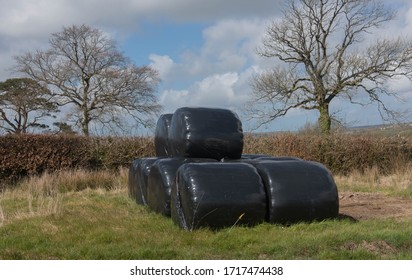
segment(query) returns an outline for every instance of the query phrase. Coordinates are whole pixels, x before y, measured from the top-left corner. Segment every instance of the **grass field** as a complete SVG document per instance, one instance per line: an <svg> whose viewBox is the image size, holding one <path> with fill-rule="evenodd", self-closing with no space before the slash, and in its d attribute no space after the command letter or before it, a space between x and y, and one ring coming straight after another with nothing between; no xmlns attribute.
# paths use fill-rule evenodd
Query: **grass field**
<svg viewBox="0 0 412 280"><path fill-rule="evenodd" d="M249 228L235 226L217 231L205 229L189 232L182 230L172 223L171 219L151 212L148 208L138 205L127 196L127 170L123 169L116 173L106 171L92 172L81 171L50 174L26 180L17 187L5 190L0 196L0 259L184 259L412 259L412 216L400 219L391 218L354 221L348 218L310 223L303 223L287 226L264 224ZM380 192L393 196L400 196L412 200L410 169L400 174L394 174L393 177L380 175L372 170L369 174L354 174L336 177L339 190L346 191Z"/></svg>

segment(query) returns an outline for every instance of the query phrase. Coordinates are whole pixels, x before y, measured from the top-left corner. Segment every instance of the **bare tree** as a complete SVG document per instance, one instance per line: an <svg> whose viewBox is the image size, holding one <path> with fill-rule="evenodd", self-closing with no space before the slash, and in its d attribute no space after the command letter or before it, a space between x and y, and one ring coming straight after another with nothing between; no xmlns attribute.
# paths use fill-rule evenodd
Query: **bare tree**
<svg viewBox="0 0 412 280"><path fill-rule="evenodd" d="M262 45L257 51L262 57L278 59L285 66L255 75L252 79L253 98L252 117L260 119L260 124L267 123L286 114L292 109L296 108L319 111L319 124L322 132L329 133L331 126L330 102L338 97L343 97L354 103L359 103L359 95L367 96L368 103L376 102L382 117L394 116L395 112L386 106L382 99L384 95L396 95L387 88L388 80L404 76L410 78L412 67L412 42L408 39L379 39L363 50L355 47L364 40L366 34L370 33L394 18L394 12L384 7L382 3L374 0L293 0L288 5L281 20L273 22L267 29Z"/></svg>
<svg viewBox="0 0 412 280"><path fill-rule="evenodd" d="M39 128L44 129L49 127L41 121L47 116L51 116L52 113L57 111L57 107L54 103L50 101L50 94L49 90L32 79L24 78L16 78L14 79L10 79L0 83L0 128L11 134L22 134L27 133L29 128Z"/></svg>
<svg viewBox="0 0 412 280"><path fill-rule="evenodd" d="M126 116L131 116L138 124L146 125L153 115L160 110L155 93L156 88L159 82L158 72L148 66L137 67L118 50L114 41L107 36L101 30L82 25L78 26L65 27L62 32L52 34L49 42L51 47L45 51L29 52L15 58L17 65L17 70L40 82L47 84L53 93L54 99L59 106L72 105L73 111L71 115L75 125L80 127L84 135L89 135L91 122L113 125L121 125Z"/></svg>

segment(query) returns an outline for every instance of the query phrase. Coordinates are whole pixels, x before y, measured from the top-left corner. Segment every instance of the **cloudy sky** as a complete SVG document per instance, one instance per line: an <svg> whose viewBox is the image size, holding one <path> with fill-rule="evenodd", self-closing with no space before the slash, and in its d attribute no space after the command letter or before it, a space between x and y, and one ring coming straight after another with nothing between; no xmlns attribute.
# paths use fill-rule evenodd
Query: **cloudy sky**
<svg viewBox="0 0 412 280"><path fill-rule="evenodd" d="M207 106L228 108L234 110L241 116L250 93L249 83L251 75L257 71L270 67L272 62L257 56L255 50L259 46L266 27L272 20L281 15L281 7L287 0L151 0L0 0L0 81L16 76L10 69L14 63L13 56L29 51L47 48L50 34L61 31L63 26L69 26L75 24L85 24L102 29L112 35L116 40L120 49L138 65L150 64L159 71L162 81L158 91L159 100L164 107L164 113L173 112L176 108L184 106ZM350 106L343 101L332 102L332 108L339 118L350 125L370 125L382 123L376 107ZM397 18L374 36L412 36L412 0L384 0L388 4L399 9ZM295 130L301 128L307 123L314 123L317 118L317 113L297 110L263 128L266 131ZM390 107L405 110L412 107L412 84L407 80L392 81L391 87L399 93L401 100L388 100ZM244 121L245 131L251 127ZM412 121L412 116L407 120Z"/></svg>

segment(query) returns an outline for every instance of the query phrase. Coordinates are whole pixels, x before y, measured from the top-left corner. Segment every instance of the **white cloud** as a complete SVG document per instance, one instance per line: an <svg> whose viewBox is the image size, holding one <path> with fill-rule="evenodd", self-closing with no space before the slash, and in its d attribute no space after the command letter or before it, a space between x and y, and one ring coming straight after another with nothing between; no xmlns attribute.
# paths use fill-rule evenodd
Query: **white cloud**
<svg viewBox="0 0 412 280"><path fill-rule="evenodd" d="M231 70L244 67L248 61L256 61L256 57L257 57L255 49L260 42L268 22L268 20L262 19L249 19L235 20L232 19L228 20L222 20L209 27L203 31L205 42L202 52L202 56L207 58L215 56L215 58L219 64L220 68L227 70ZM225 67L232 67L232 69L225 69Z"/></svg>
<svg viewBox="0 0 412 280"><path fill-rule="evenodd" d="M160 104L162 105L165 113L173 113L177 108L185 106L189 106L190 102L189 90L175 90L169 89L163 91L159 99Z"/></svg>
<svg viewBox="0 0 412 280"><path fill-rule="evenodd" d="M188 51L173 59L167 55L151 54L149 58L153 67L159 71L163 82L160 97L160 102L168 113L182 106L205 106L231 108L241 108L248 99L250 91L249 84L250 76L255 72L257 67L253 65L258 61L256 57L255 48L263 33L266 25L265 20L250 19L236 20L232 19L219 21L203 30L203 44L197 52Z"/></svg>
<svg viewBox="0 0 412 280"><path fill-rule="evenodd" d="M7 65L10 67L12 66L14 62L11 56L10 57L10 52L6 52L8 53L0 53L0 60L2 64L3 65ZM11 78L10 71L9 69L5 68L0 68L0 81L2 81L8 78Z"/></svg>
<svg viewBox="0 0 412 280"><path fill-rule="evenodd" d="M410 80L406 77L401 77L399 78L390 80L388 83L388 85L389 89L395 93L400 95L401 96L408 95L406 94L410 95L412 87L412 81Z"/></svg>
<svg viewBox="0 0 412 280"><path fill-rule="evenodd" d="M163 78L167 80L190 79L196 78L203 79L210 75L223 74L229 72L240 72L254 64L260 62L260 58L256 55L255 48L259 43L266 27L266 20L247 19L239 20L232 20L219 21L208 27L203 30L203 44L199 50L193 51L186 51L176 58L172 58L153 54L150 57L153 66L158 67L157 69L162 69Z"/></svg>
<svg viewBox="0 0 412 280"><path fill-rule="evenodd" d="M174 66L174 61L167 55L162 55L164 56L153 54L149 54L149 59L153 62L149 65L158 71L161 78L163 80L167 79L168 76L170 72Z"/></svg>
<svg viewBox="0 0 412 280"><path fill-rule="evenodd" d="M174 65L173 69L188 75L199 75L219 73L234 71L246 63L244 48L245 42L240 42L241 37L248 42L248 38L253 34L253 30L256 26L252 19L268 17L279 13L278 4L284 0L269 1L265 0L229 0L225 1L211 0L176 0L172 1L154 0L53 0L40 0L36 1L20 0L7 1L1 0L0 19L0 55L15 55L17 51L14 46L18 46L19 51L30 51L42 46L46 45L51 33L60 31L62 27L74 24L87 24L109 31L117 37L123 38L138 29L142 21L166 22L171 21L190 24L196 22L211 23L218 21L205 31L204 36L205 44L202 50L182 54L180 65ZM235 21L240 18L244 20ZM166 71L162 74L167 75Z"/></svg>
<svg viewBox="0 0 412 280"><path fill-rule="evenodd" d="M235 84L238 80L238 73L226 73L221 75L215 75L208 77L201 81L197 83L190 89L193 93L193 102L196 104L200 104L204 106L219 107L232 107L238 105L241 101L234 91L233 88Z"/></svg>
<svg viewBox="0 0 412 280"><path fill-rule="evenodd" d="M8 36L12 38L19 38L23 37L44 39L49 33L61 28L61 26L70 22L76 21L77 19L74 3L70 5L70 1L32 1L16 0L14 1L9 1L3 5L0 14L0 34L3 36Z"/></svg>
<svg viewBox="0 0 412 280"><path fill-rule="evenodd" d="M256 17L266 16L278 13L278 3L283 1L256 0L252 2L248 0L228 0L224 1L216 0L176 0L172 1L154 0L142 0L138 1L130 0L39 0L35 1L21 0L6 1L2 0L0 14L0 34L13 36L30 35L38 35L43 36L51 31L60 29L62 25L77 23L97 24L110 27L123 27L138 24L138 20L144 19L161 20L168 20L182 22L216 21L223 18Z"/></svg>
<svg viewBox="0 0 412 280"><path fill-rule="evenodd" d="M239 74L235 72L228 72L228 73L212 75L194 83L184 90L175 90L167 89L162 92L160 98L160 103L164 106L165 112L172 112L179 107L188 106L192 106L228 108L237 111L241 109L249 97L246 91L237 90L241 85L245 83L244 79L248 79L248 75L243 73Z"/></svg>
<svg viewBox="0 0 412 280"><path fill-rule="evenodd" d="M176 81L180 79L185 86L179 90L173 90L173 83L170 88L165 88L162 92L160 100L166 111L170 112L181 106L205 106L227 108L240 110L249 98L250 90L249 83L251 75L255 72L258 67L253 65L259 61L256 54L255 49L263 34L266 26L266 20L248 19L237 20L232 19L219 21L203 30L203 44L198 52L185 52L177 60L173 60L169 57L151 55L152 62L158 69L162 69L163 77L166 81ZM193 82L188 84L188 80Z"/></svg>
<svg viewBox="0 0 412 280"><path fill-rule="evenodd" d="M138 2L136 1L134 7L142 11L142 15L146 15L146 17L160 16L178 22L182 22L215 21L224 18L264 17L280 13L280 5L286 1L282 0L275 0L271 1L263 0L256 0L252 1L248 0L227 0L223 1L219 0L176 0L172 1L154 0L146 0Z"/></svg>

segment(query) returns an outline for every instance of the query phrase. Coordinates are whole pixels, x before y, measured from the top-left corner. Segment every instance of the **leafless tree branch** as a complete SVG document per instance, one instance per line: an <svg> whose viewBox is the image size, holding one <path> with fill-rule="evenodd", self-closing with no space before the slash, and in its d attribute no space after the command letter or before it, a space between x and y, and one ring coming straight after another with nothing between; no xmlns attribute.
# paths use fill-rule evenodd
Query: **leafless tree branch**
<svg viewBox="0 0 412 280"><path fill-rule="evenodd" d="M155 93L159 80L158 72L148 66L138 67L128 60L122 53L117 50L115 42L109 38L101 31L87 26L77 26L65 27L62 32L51 34L50 49L45 51L30 52L15 58L17 71L24 73L35 80L48 86L51 90L54 101L60 106L71 104L76 109L72 115L75 124L79 125L85 135L89 135L89 127L92 122L101 122L116 113L122 112L113 123L120 126L121 120L129 116L135 119L137 124L143 124L160 110Z"/></svg>
<svg viewBox="0 0 412 280"><path fill-rule="evenodd" d="M252 79L253 97L251 103L262 109L266 108L266 114L259 114L258 118L265 117L260 121L266 123L286 114L290 109L299 108L310 110L318 110L320 114L319 121L323 132L329 132L331 121L329 110L329 104L337 97L347 97L350 101L354 101L354 95L363 93L368 95L373 102L378 104L378 108L388 116L394 117L396 114L385 105L381 97L383 95L396 95L386 88L387 82L392 79L400 77L412 78L412 40L400 38L394 40L382 39L375 42L363 51L357 49L352 46L363 41L364 35L372 32L394 18L395 13L378 1L370 0L296 0L290 2L281 20L275 21L268 27L258 52L262 57L275 58L284 63L287 67L257 74ZM264 107L264 103L272 105Z"/></svg>

